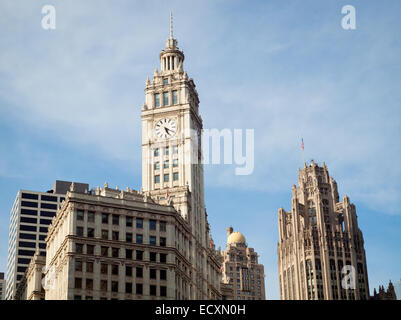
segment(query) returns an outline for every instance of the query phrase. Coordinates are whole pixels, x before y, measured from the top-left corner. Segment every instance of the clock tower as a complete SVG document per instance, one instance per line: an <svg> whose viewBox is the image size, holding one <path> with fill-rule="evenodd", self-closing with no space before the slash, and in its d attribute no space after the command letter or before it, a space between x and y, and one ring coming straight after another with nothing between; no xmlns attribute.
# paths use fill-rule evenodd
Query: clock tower
<svg viewBox="0 0 401 320"><path fill-rule="evenodd" d="M218 291L219 283L211 285L207 271L211 263L211 250L212 244L204 201L204 190L201 142L202 119L199 113L199 99L193 79L189 78L183 66L184 54L178 47L178 41L173 37L172 22L172 17L170 14L170 36L166 42L166 48L160 52L160 72L156 67L152 80L146 79L145 100L142 110L142 192L146 193L155 201L161 204L172 205L183 218L191 230L192 239L189 239L188 255L193 263L191 272L192 284L190 290L190 299L211 299L210 291L213 286ZM219 269L218 262L214 262L213 269Z"/></svg>

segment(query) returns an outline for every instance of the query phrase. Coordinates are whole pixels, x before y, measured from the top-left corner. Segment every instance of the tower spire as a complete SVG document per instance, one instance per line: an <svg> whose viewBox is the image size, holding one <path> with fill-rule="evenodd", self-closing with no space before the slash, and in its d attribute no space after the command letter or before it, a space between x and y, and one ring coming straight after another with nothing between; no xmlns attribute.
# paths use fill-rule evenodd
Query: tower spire
<svg viewBox="0 0 401 320"><path fill-rule="evenodd" d="M173 39L173 18L172 11L170 11L170 39Z"/></svg>

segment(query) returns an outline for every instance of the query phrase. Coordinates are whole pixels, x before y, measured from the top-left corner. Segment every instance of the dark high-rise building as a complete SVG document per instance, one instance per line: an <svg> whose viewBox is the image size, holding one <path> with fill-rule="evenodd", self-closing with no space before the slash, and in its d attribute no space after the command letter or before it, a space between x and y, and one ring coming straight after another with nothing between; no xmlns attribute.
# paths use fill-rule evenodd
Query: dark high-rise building
<svg viewBox="0 0 401 320"><path fill-rule="evenodd" d="M65 195L71 184L71 182L57 180L52 189L46 192L19 190L11 210L10 215L9 244L8 251L7 272L6 299L14 299L18 282L21 280L36 250L40 250L40 254L45 255L46 247L45 239L47 235L48 227L65 197ZM79 183L75 183L75 188L83 192L89 188L89 184Z"/></svg>

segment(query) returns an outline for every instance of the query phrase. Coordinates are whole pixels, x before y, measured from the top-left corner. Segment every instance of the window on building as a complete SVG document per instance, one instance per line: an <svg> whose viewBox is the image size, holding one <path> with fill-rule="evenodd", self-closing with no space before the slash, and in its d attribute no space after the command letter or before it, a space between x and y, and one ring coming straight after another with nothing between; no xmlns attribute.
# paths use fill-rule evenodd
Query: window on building
<svg viewBox="0 0 401 320"><path fill-rule="evenodd" d="M138 283L136 285L136 294L138 294L142 295L143 291L143 285Z"/></svg>
<svg viewBox="0 0 401 320"><path fill-rule="evenodd" d="M94 212L90 212L89 210L88 215L88 222L95 222L95 214Z"/></svg>
<svg viewBox="0 0 401 320"><path fill-rule="evenodd" d="M119 225L119 215L112 215L112 224L115 225Z"/></svg>
<svg viewBox="0 0 401 320"><path fill-rule="evenodd" d="M136 253L136 260L142 261L143 259L143 251L137 250Z"/></svg>
<svg viewBox="0 0 401 320"><path fill-rule="evenodd" d="M169 182L169 174L164 174L164 182Z"/></svg>
<svg viewBox="0 0 401 320"><path fill-rule="evenodd" d="M156 279L157 277L156 272L157 274L156 269L150 269L150 279Z"/></svg>
<svg viewBox="0 0 401 320"><path fill-rule="evenodd" d="M149 243L150 245L154 245L155 247L156 243L156 237L154 236L150 236L149 239Z"/></svg>
<svg viewBox="0 0 401 320"><path fill-rule="evenodd" d="M25 199L29 199L38 200L38 195L36 194L23 193L22 192L21 197Z"/></svg>
<svg viewBox="0 0 401 320"><path fill-rule="evenodd" d="M160 253L159 258L161 263L166 263L167 254L164 254Z"/></svg>
<svg viewBox="0 0 401 320"><path fill-rule="evenodd" d="M112 257L114 258L118 258L119 256L119 248L112 248Z"/></svg>
<svg viewBox="0 0 401 320"><path fill-rule="evenodd" d="M75 271L83 272L82 271L82 261L80 260L76 260L75 263Z"/></svg>
<svg viewBox="0 0 401 320"><path fill-rule="evenodd" d="M126 254L126 259L132 259L132 258L133 254L132 256L133 250L131 249L127 249L125 250Z"/></svg>
<svg viewBox="0 0 401 320"><path fill-rule="evenodd" d="M173 146L173 154L178 154L178 146Z"/></svg>
<svg viewBox="0 0 401 320"><path fill-rule="evenodd" d="M57 198L56 196L42 195L41 196L41 200L46 201L48 201L57 202Z"/></svg>
<svg viewBox="0 0 401 320"><path fill-rule="evenodd" d="M94 228L87 228L87 237L90 238L94 238L95 230Z"/></svg>
<svg viewBox="0 0 401 320"><path fill-rule="evenodd" d="M52 221L50 220L44 219L40 219L40 224L50 225Z"/></svg>
<svg viewBox="0 0 401 320"><path fill-rule="evenodd" d="M102 239L108 240L108 230L102 230Z"/></svg>
<svg viewBox="0 0 401 320"><path fill-rule="evenodd" d="M169 96L168 92L164 92L163 95L163 104L164 106L168 106L169 104Z"/></svg>
<svg viewBox="0 0 401 320"><path fill-rule="evenodd" d="M160 239L160 246L165 247L166 245L166 238L164 237L160 237L159 241Z"/></svg>
<svg viewBox="0 0 401 320"><path fill-rule="evenodd" d="M113 263L112 268L112 275L118 275L119 273L119 267L118 265L114 265Z"/></svg>
<svg viewBox="0 0 401 320"><path fill-rule="evenodd" d="M143 235L141 234L137 234L136 237L136 243L141 244L143 243Z"/></svg>
<svg viewBox="0 0 401 320"><path fill-rule="evenodd" d="M174 172L173 175L173 181L178 181L179 177L179 176L178 172Z"/></svg>
<svg viewBox="0 0 401 320"><path fill-rule="evenodd" d="M164 150L164 154L165 156L169 155L169 147L165 147Z"/></svg>
<svg viewBox="0 0 401 320"><path fill-rule="evenodd" d="M164 162L164 167L163 165L164 169L168 169L169 167L169 161L167 160L165 161Z"/></svg>
<svg viewBox="0 0 401 320"><path fill-rule="evenodd" d="M83 252L83 244L77 244L79 243L75 244L76 253L82 254Z"/></svg>
<svg viewBox="0 0 401 320"><path fill-rule="evenodd" d="M79 221L83 221L84 219L84 211L82 210L77 210L77 220Z"/></svg>
<svg viewBox="0 0 401 320"><path fill-rule="evenodd" d="M77 289L82 289L82 279L80 278L75 278L75 286L73 286Z"/></svg>
<svg viewBox="0 0 401 320"><path fill-rule="evenodd" d="M108 224L108 219L109 215L106 213L102 213L102 223L104 224Z"/></svg>
<svg viewBox="0 0 401 320"><path fill-rule="evenodd" d="M83 236L83 227L76 227L76 235L79 236Z"/></svg>
<svg viewBox="0 0 401 320"><path fill-rule="evenodd" d="M111 291L114 292L118 292L118 281L112 281L111 284Z"/></svg>
<svg viewBox="0 0 401 320"><path fill-rule="evenodd" d="M132 292L132 283L128 282L125 284L125 292L129 294L133 293Z"/></svg>
<svg viewBox="0 0 401 320"><path fill-rule="evenodd" d="M93 272L94 265L93 262L86 262L86 272L90 273L94 273Z"/></svg>
<svg viewBox="0 0 401 320"><path fill-rule="evenodd" d="M115 241L119 240L119 232L117 231L113 231L112 234L112 240L116 240Z"/></svg>
<svg viewBox="0 0 401 320"><path fill-rule="evenodd" d="M154 151L154 156L157 157L159 156L159 148L155 148Z"/></svg>
<svg viewBox="0 0 401 320"><path fill-rule="evenodd" d="M133 237L132 238L132 233L126 233L126 242L128 242L132 243Z"/></svg>
<svg viewBox="0 0 401 320"><path fill-rule="evenodd" d="M162 221L159 222L159 227L160 231L165 232L166 230L166 222Z"/></svg>
<svg viewBox="0 0 401 320"><path fill-rule="evenodd" d="M160 107L160 95L161 94L157 93L154 95L155 103L155 107Z"/></svg>
<svg viewBox="0 0 401 320"><path fill-rule="evenodd" d="M41 210L40 212L40 216L43 217L48 217L52 218L56 216L56 213L54 212Z"/></svg>
<svg viewBox="0 0 401 320"><path fill-rule="evenodd" d="M102 246L101 249L101 256L106 257L108 257L108 252L109 248L104 246Z"/></svg>
<svg viewBox="0 0 401 320"><path fill-rule="evenodd" d="M106 280L101 280L100 285L100 289L103 291L107 291L108 283L108 281Z"/></svg>
<svg viewBox="0 0 401 320"><path fill-rule="evenodd" d="M143 268L141 267L136 267L136 277L138 278L142 278L143 276Z"/></svg>
<svg viewBox="0 0 401 320"><path fill-rule="evenodd" d="M108 264L102 263L101 264L101 274L106 274L107 276L108 272Z"/></svg>
<svg viewBox="0 0 401 320"><path fill-rule="evenodd" d="M21 272L24 273L26 271L27 267L17 267L17 272Z"/></svg>
<svg viewBox="0 0 401 320"><path fill-rule="evenodd" d="M28 215L32 215L37 216L37 212L36 210L24 209L22 207L21 212L21 214Z"/></svg>
<svg viewBox="0 0 401 320"><path fill-rule="evenodd" d="M178 159L173 159L173 166L174 168L178 167Z"/></svg>
<svg viewBox="0 0 401 320"><path fill-rule="evenodd" d="M89 290L93 290L93 279L88 279L87 277L86 282L86 289Z"/></svg>
<svg viewBox="0 0 401 320"><path fill-rule="evenodd" d="M137 218L136 221L136 228L142 229L143 227L143 219L139 218Z"/></svg>
<svg viewBox="0 0 401 320"><path fill-rule="evenodd" d="M168 78L163 78L163 85L167 85L168 83Z"/></svg>
<svg viewBox="0 0 401 320"><path fill-rule="evenodd" d="M156 258L157 254L155 252L151 252L150 251L149 256L150 261L155 262L156 262Z"/></svg>
<svg viewBox="0 0 401 320"><path fill-rule="evenodd" d="M154 178L154 183L160 183L160 175L155 175Z"/></svg>
<svg viewBox="0 0 401 320"><path fill-rule="evenodd" d="M126 276L128 277L132 277L132 266L126 266Z"/></svg>
<svg viewBox="0 0 401 320"><path fill-rule="evenodd" d="M159 162L155 162L154 165L154 170L159 170L160 168L160 163Z"/></svg>
<svg viewBox="0 0 401 320"><path fill-rule="evenodd" d="M126 226L128 227L132 227L133 225L133 218L131 217L126 217Z"/></svg>
<svg viewBox="0 0 401 320"><path fill-rule="evenodd" d="M40 207L46 209L50 209L57 210L57 204L43 203L42 202Z"/></svg>
<svg viewBox="0 0 401 320"><path fill-rule="evenodd" d="M156 220L149 220L149 229L152 230L156 230Z"/></svg>
<svg viewBox="0 0 401 320"><path fill-rule="evenodd" d="M156 296L156 286L154 285L150 285L149 287L149 291L151 296Z"/></svg>
<svg viewBox="0 0 401 320"><path fill-rule="evenodd" d="M179 91L176 90L172 91L173 106L174 105L178 104L178 92Z"/></svg>
<svg viewBox="0 0 401 320"><path fill-rule="evenodd" d="M21 201L21 206L27 207L36 208L38 207L38 203L36 202L25 201Z"/></svg>
<svg viewBox="0 0 401 320"><path fill-rule="evenodd" d="M166 270L160 270L160 280L166 280L167 278L167 274Z"/></svg>
<svg viewBox="0 0 401 320"><path fill-rule="evenodd" d="M87 254L92 255L94 254L94 246L92 245L88 245L86 246L87 248Z"/></svg>

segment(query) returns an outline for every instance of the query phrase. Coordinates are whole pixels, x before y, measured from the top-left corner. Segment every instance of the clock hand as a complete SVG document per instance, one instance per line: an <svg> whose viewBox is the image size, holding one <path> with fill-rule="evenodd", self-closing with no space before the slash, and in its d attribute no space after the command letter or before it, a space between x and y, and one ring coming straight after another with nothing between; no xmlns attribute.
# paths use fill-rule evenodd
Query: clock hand
<svg viewBox="0 0 401 320"><path fill-rule="evenodd" d="M165 130L168 135L170 130L171 129L169 129L166 127L164 127Z"/></svg>

